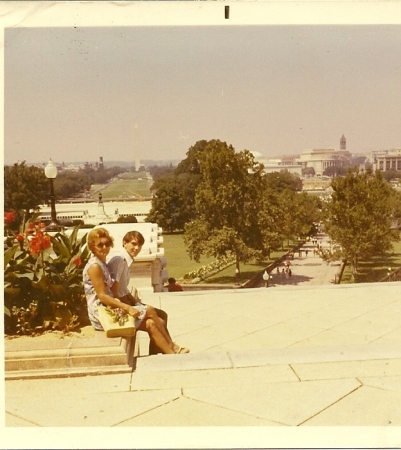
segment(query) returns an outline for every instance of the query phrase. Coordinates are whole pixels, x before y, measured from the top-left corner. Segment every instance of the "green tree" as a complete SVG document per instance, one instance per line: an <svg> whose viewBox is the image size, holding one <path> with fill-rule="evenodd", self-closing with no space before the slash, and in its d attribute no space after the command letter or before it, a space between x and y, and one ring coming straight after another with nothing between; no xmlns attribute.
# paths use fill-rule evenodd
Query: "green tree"
<svg viewBox="0 0 401 450"><path fill-rule="evenodd" d="M181 229L178 218L181 204L180 203L179 187L176 178L170 175L164 175L157 179L152 185L151 190L153 193L151 209L147 217L147 221L156 223L163 228L166 232L170 232Z"/></svg>
<svg viewBox="0 0 401 450"><path fill-rule="evenodd" d="M36 210L39 206L48 202L50 194L49 182L45 176L44 170L34 166L27 166L24 161L21 163L15 163L13 166L4 166L4 209L8 211L12 210L19 214L23 211L28 212L31 210ZM18 220L21 220L21 215Z"/></svg>
<svg viewBox="0 0 401 450"><path fill-rule="evenodd" d="M151 189L154 193L152 200L152 205L151 210L147 217L147 221L156 223L163 228L166 232L183 231L186 223L194 217L195 213L195 208L194 203L196 184L192 176L184 173L179 176L171 176L166 175L159 178L153 184Z"/></svg>
<svg viewBox="0 0 401 450"><path fill-rule="evenodd" d="M335 178L332 183L333 192L331 201L327 205L325 213L325 229L332 240L341 246L341 256L350 261L353 279L357 273L358 261L362 258L369 258L383 253L391 249L394 236L390 231L393 209L393 194L392 189L378 170L374 174L370 171L360 173L357 168L349 171L346 177Z"/></svg>
<svg viewBox="0 0 401 450"><path fill-rule="evenodd" d="M197 142L188 149L187 156L184 160L180 162L175 170L175 174L178 175L185 173L188 174L199 175L201 174L200 165L200 158L202 154L205 150L209 144L209 141L203 140Z"/></svg>
<svg viewBox="0 0 401 450"><path fill-rule="evenodd" d="M189 148L186 158L180 162L173 172L165 171L163 175L157 176L151 188L153 194L151 211L147 217L147 221L156 223L168 232L179 231L183 231L186 223L193 219L196 213L195 206L195 195L196 189L202 179L199 166L199 159L208 142L203 140L197 142Z"/></svg>
<svg viewBox="0 0 401 450"><path fill-rule="evenodd" d="M320 222L322 206L321 200L317 197L305 192L295 194L294 200L292 220L295 222L294 229L294 236L306 237L316 232L314 223Z"/></svg>
<svg viewBox="0 0 401 450"><path fill-rule="evenodd" d="M305 167L307 168L302 168L302 175L305 176L314 176L315 174L315 169L312 167Z"/></svg>
<svg viewBox="0 0 401 450"><path fill-rule="evenodd" d="M260 231L262 242L258 245L261 245L259 255L255 256L262 261L266 256L269 260L271 251L279 250L282 246L284 237L283 233L285 220L280 193L272 189L264 176L261 181L264 185L258 191L259 196L258 203L258 210L255 216L256 222L254 227Z"/></svg>
<svg viewBox="0 0 401 450"><path fill-rule="evenodd" d="M58 174L58 175L54 181L54 187L57 198L62 199L66 199L77 195L85 191L90 189L91 185L90 180L88 176L82 173L72 172L66 171Z"/></svg>
<svg viewBox="0 0 401 450"><path fill-rule="evenodd" d="M166 175L170 175L174 173L175 167L174 168L172 164L170 164L166 166L160 166L154 165L147 168L149 172L152 177L153 181L155 181L161 177Z"/></svg>
<svg viewBox="0 0 401 450"><path fill-rule="evenodd" d="M392 227L395 228L400 228L401 226L401 192L393 188L392 190L391 203L391 211Z"/></svg>
<svg viewBox="0 0 401 450"><path fill-rule="evenodd" d="M345 176L347 173L349 169L349 167L339 166L330 166L332 167L328 167L324 170L323 175L331 177L341 176Z"/></svg>
<svg viewBox="0 0 401 450"><path fill-rule="evenodd" d="M389 169L391 170L388 170L381 172L386 181L390 182L390 180L395 179L400 179L401 177L401 171L398 171L394 169Z"/></svg>
<svg viewBox="0 0 401 450"><path fill-rule="evenodd" d="M81 173L86 174L89 178L91 184L102 184L107 182L111 179L122 173L128 172L128 168L123 168L119 166L114 166L109 168L105 168L102 170L96 170L92 168L86 168L81 171Z"/></svg>
<svg viewBox="0 0 401 450"><path fill-rule="evenodd" d="M298 175L289 172L285 168L279 172L274 172L266 174L266 178L269 186L277 192L281 192L287 189L294 191L302 191L302 181Z"/></svg>
<svg viewBox="0 0 401 450"><path fill-rule="evenodd" d="M117 222L118 223L137 223L138 221L135 215L131 214L128 215L124 216L122 216L118 217Z"/></svg>
<svg viewBox="0 0 401 450"><path fill-rule="evenodd" d="M252 154L248 151L236 152L232 146L218 140L211 140L207 144L198 156L197 163L202 176L202 180L196 190L195 205L197 215L195 219L188 223L185 229L184 240L191 258L199 261L201 255L220 257L234 255L236 260L236 269L239 274L239 262L244 262L259 256L267 250L264 240L266 227L263 227L264 209L265 203L261 200L266 198L263 194L266 184L263 172L263 166L255 162Z"/></svg>
<svg viewBox="0 0 401 450"><path fill-rule="evenodd" d="M280 209L281 215L279 216L281 233L282 239L286 239L287 241L301 237L305 237L311 234L314 229L314 222L318 222L320 218L319 202L318 198L305 192L299 193L287 189L280 193Z"/></svg>

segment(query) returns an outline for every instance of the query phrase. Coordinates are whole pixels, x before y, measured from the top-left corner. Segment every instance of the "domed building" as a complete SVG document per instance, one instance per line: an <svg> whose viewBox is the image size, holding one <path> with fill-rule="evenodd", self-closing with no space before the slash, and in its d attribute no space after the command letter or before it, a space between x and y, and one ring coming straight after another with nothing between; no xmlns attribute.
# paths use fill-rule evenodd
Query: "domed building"
<svg viewBox="0 0 401 450"><path fill-rule="evenodd" d="M288 161L285 157L281 158L268 159L259 153L260 152L252 151L251 152L255 158L255 160L264 165L264 173L280 172L282 170L287 170L288 172L298 174L300 177L302 173L302 168L300 164L295 162L292 156Z"/></svg>
<svg viewBox="0 0 401 450"><path fill-rule="evenodd" d="M346 150L346 140L343 134L340 140L340 150L336 150L335 148L328 148L304 150L300 155L297 161L298 161L302 168L313 168L316 176L322 176L325 170L330 167L343 167L351 164L352 154Z"/></svg>
<svg viewBox="0 0 401 450"><path fill-rule="evenodd" d="M260 153L256 151L251 151L256 161L261 162L264 166L265 173L279 172L283 170L302 176L302 169L313 168L316 176L322 176L325 170L330 167L341 167L351 165L352 154L346 150L346 139L343 134L340 139L340 145L339 150L334 148L322 148L305 150L298 155L285 155L280 158L268 159Z"/></svg>

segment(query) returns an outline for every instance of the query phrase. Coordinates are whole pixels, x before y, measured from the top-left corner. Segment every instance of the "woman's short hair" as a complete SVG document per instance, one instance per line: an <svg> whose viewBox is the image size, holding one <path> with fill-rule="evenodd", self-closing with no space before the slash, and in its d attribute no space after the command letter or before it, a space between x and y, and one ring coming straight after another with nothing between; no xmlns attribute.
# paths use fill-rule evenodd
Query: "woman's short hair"
<svg viewBox="0 0 401 450"><path fill-rule="evenodd" d="M91 251L94 245L97 240L103 238L107 238L111 248L114 244L114 240L109 233L105 228L96 228L94 229L93 229L88 233L87 242L89 248Z"/></svg>
<svg viewBox="0 0 401 450"><path fill-rule="evenodd" d="M135 239L138 243L138 244L142 246L144 244L145 240L143 235L138 231L133 230L135 231L130 231L125 234L123 238L123 243L128 243Z"/></svg>

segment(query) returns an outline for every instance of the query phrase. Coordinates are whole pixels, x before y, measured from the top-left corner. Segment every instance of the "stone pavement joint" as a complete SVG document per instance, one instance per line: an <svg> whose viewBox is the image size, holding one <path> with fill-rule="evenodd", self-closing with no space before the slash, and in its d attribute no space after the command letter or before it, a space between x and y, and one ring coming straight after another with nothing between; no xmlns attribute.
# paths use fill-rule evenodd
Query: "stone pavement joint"
<svg viewBox="0 0 401 450"><path fill-rule="evenodd" d="M379 427L378 433L386 436L386 446L400 446L398 427L401 426L401 322L400 282L344 285L335 285L331 282L338 267L319 263L319 257L310 255L294 260L294 274L301 277L296 284L286 283L285 278L272 287L266 288L148 294L144 301L169 312L169 331L176 342L192 350L188 355L166 355L146 356L148 339L145 333L137 333L141 356L136 358L134 367L123 373L105 373L113 365L100 364L109 357L114 357L119 345L109 341L92 351L93 340L73 338L73 342L60 342L37 347L33 339L29 348L22 348L24 339L6 342L6 360L14 359L12 370L6 373L5 392L6 427L127 427L158 426L158 434L163 434L164 427L194 426L235 427L250 426L269 427L269 437L278 428L316 426L365 426L358 446L371 446L378 436L370 434L366 426ZM49 361L57 359L58 351L65 357L69 346L82 355L89 351L91 366L69 364L39 369L30 368L32 379L24 379L22 370L18 380L18 360L16 352L34 352L37 359L46 348ZM343 433L325 427L324 436L331 436L330 447L349 447ZM201 430L196 444L198 449L208 434ZM304 280L314 280L315 275L326 283L318 286ZM237 444L250 435L243 431L237 437ZM146 433L146 441L142 445L148 449L152 438ZM135 435L135 445L141 447L141 435ZM38 398L42 399L47 408L38 407ZM181 446L188 443L180 434ZM329 276L323 277L323 271L331 271ZM196 429L191 429L191 435L196 435ZM163 448L170 448L166 440ZM169 437L175 432L169 428Z"/></svg>
<svg viewBox="0 0 401 450"><path fill-rule="evenodd" d="M135 372L152 372L159 371L163 372L193 370L218 369L230 369L270 365L293 364L329 363L349 361L356 361L379 360L401 359L401 348L397 342L390 344L382 344L339 346L328 346L305 348L290 348L259 350L216 352L211 353L180 355L156 355L148 357L137 358Z"/></svg>

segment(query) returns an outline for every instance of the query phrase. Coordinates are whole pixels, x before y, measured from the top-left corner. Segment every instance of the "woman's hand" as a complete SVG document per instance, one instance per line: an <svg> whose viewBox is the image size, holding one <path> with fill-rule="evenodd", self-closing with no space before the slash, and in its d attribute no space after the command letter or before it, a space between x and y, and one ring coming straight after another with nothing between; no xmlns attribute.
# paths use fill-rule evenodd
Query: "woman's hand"
<svg viewBox="0 0 401 450"><path fill-rule="evenodd" d="M127 310L127 313L133 317L136 318L139 316L140 312L139 310L131 306L129 306Z"/></svg>

